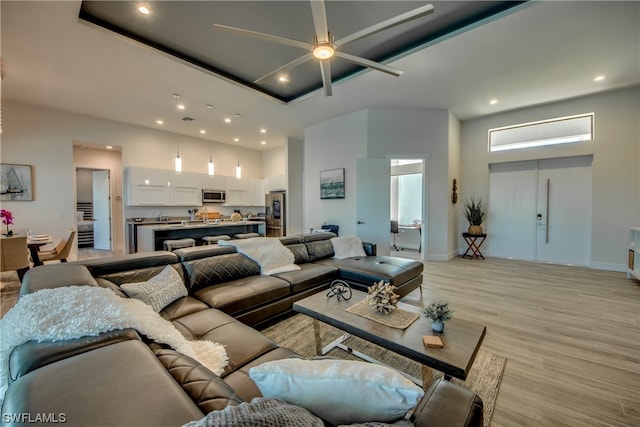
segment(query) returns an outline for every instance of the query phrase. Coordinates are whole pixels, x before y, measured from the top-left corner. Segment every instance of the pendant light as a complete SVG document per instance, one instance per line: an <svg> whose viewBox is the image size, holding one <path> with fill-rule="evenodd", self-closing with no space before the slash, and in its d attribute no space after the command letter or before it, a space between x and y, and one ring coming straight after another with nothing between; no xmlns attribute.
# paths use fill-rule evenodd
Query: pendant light
<svg viewBox="0 0 640 427"><path fill-rule="evenodd" d="M242 173L240 164L238 159L237 165L235 169L235 175L236 179L241 179L241 177Z"/></svg>
<svg viewBox="0 0 640 427"><path fill-rule="evenodd" d="M211 146L210 149L210 159L208 165L208 175L210 176L214 176L214 172L215 172L213 160L212 161ZM213 105L207 103L206 107L209 112L209 124L211 121L211 110L213 109Z"/></svg>
<svg viewBox="0 0 640 427"><path fill-rule="evenodd" d="M175 172L177 173L181 173L182 171L182 160L179 153L179 146L177 150L177 155L175 159Z"/></svg>
<svg viewBox="0 0 640 427"><path fill-rule="evenodd" d="M210 176L214 176L214 164L212 159L211 150L210 153L210 159L208 165L208 175Z"/></svg>

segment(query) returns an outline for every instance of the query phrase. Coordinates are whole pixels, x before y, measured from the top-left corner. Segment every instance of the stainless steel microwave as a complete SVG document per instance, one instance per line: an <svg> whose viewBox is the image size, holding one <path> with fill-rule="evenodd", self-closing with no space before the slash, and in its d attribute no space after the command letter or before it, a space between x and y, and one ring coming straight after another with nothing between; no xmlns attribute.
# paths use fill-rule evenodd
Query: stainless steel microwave
<svg viewBox="0 0 640 427"><path fill-rule="evenodd" d="M202 189L202 203L224 203L226 200L226 194L224 190L208 189Z"/></svg>

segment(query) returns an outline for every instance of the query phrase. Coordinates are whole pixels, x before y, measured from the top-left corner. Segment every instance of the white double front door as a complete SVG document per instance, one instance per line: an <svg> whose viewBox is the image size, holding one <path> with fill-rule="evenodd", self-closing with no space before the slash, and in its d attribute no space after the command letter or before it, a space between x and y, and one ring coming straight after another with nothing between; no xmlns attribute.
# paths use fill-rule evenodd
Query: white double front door
<svg viewBox="0 0 640 427"><path fill-rule="evenodd" d="M490 168L488 220L486 225L488 254L496 257L589 266L591 251L592 192L592 156L576 157L492 164Z"/></svg>

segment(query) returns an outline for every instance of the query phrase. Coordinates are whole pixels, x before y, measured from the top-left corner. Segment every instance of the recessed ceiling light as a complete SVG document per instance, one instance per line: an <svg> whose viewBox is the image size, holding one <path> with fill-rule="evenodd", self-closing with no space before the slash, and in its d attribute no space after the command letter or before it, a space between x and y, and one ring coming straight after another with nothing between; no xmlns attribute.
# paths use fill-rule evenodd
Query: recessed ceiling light
<svg viewBox="0 0 640 427"><path fill-rule="evenodd" d="M598 75L600 76L596 76L594 79L595 82L603 81L605 78L605 76L603 75Z"/></svg>
<svg viewBox="0 0 640 427"><path fill-rule="evenodd" d="M206 134L206 130L202 129L200 131L201 134Z"/></svg>
<svg viewBox="0 0 640 427"><path fill-rule="evenodd" d="M266 141L261 141L261 145L266 145Z"/></svg>
<svg viewBox="0 0 640 427"><path fill-rule="evenodd" d="M137 8L140 13L144 15L149 15L150 13L150 12L149 8L144 5L141 5Z"/></svg>
<svg viewBox="0 0 640 427"><path fill-rule="evenodd" d="M159 125L163 125L164 124L163 120L158 119L157 121L156 119L156 123Z"/></svg>
<svg viewBox="0 0 640 427"><path fill-rule="evenodd" d="M109 150L113 149L113 146L109 145L106 145L105 148Z"/></svg>
<svg viewBox="0 0 640 427"><path fill-rule="evenodd" d="M264 129L260 129L261 134L262 133L266 133L266 129L262 128Z"/></svg>
<svg viewBox="0 0 640 427"><path fill-rule="evenodd" d="M278 81L282 83L285 83L289 81L288 77L283 75L278 78Z"/></svg>
<svg viewBox="0 0 640 427"><path fill-rule="evenodd" d="M224 121L226 123L231 123L231 119L229 118L225 118Z"/></svg>
<svg viewBox="0 0 640 427"><path fill-rule="evenodd" d="M494 105L498 103L498 100L496 99L491 99L489 102L490 105Z"/></svg>
<svg viewBox="0 0 640 427"><path fill-rule="evenodd" d="M235 137L237 138L233 138L234 143L235 142L239 142L239 138Z"/></svg>
<svg viewBox="0 0 640 427"><path fill-rule="evenodd" d="M183 104L177 104L177 108L181 110L185 110L185 105Z"/></svg>

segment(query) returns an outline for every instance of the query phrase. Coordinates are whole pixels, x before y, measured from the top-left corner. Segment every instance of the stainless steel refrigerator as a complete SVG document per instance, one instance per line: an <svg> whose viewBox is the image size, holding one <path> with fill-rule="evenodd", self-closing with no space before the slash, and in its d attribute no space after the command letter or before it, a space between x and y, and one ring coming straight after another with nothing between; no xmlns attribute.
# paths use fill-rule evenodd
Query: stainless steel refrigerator
<svg viewBox="0 0 640 427"><path fill-rule="evenodd" d="M280 237L286 235L286 209L285 200L286 202L285 192L271 192L265 195L266 219L266 237Z"/></svg>

